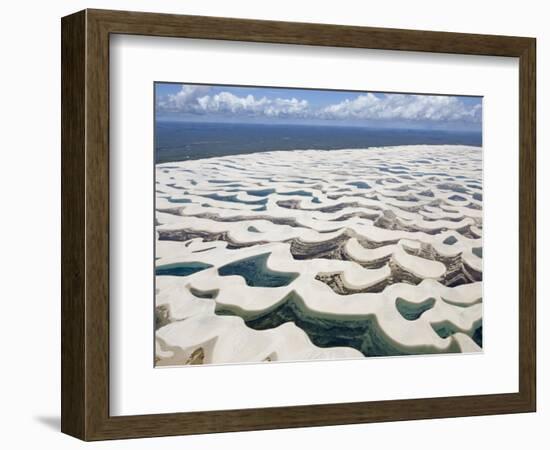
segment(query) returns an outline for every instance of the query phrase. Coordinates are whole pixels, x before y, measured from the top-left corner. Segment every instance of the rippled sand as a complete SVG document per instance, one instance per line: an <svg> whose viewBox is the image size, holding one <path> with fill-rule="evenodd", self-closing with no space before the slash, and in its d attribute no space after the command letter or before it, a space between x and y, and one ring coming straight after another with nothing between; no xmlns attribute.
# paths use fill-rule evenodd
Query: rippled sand
<svg viewBox="0 0 550 450"><path fill-rule="evenodd" d="M406 146L352 150L267 152L156 165L156 365L175 365L345 358L482 351L482 153L479 147L453 146Z"/></svg>

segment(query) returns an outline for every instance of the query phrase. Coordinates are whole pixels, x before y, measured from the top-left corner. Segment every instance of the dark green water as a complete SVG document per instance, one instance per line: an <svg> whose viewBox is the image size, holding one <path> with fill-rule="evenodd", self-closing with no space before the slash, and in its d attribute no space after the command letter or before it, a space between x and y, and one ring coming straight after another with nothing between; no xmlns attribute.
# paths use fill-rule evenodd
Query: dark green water
<svg viewBox="0 0 550 450"><path fill-rule="evenodd" d="M280 287L289 285L300 274L292 272L279 272L271 270L267 267L267 263L270 253L267 253L240 260L226 265L219 268L218 271L221 276L239 275L245 279L248 286L257 287Z"/></svg>
<svg viewBox="0 0 550 450"><path fill-rule="evenodd" d="M168 264L156 267L155 271L155 275L187 276L206 269L212 267L211 265L199 262L188 262L186 263L178 263Z"/></svg>

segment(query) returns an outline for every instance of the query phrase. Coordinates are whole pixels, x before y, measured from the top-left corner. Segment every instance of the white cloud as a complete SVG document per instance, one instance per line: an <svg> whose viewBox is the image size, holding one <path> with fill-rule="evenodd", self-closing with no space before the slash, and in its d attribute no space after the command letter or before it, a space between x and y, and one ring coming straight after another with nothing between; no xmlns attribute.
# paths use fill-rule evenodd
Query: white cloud
<svg viewBox="0 0 550 450"><path fill-rule="evenodd" d="M481 118L481 104L470 107L467 106L456 97L448 96L394 94L379 96L368 93L360 95L351 101L347 99L339 103L328 106L317 112L318 117L328 119L352 119L381 120L386 119L412 121L448 121L479 122Z"/></svg>
<svg viewBox="0 0 550 450"><path fill-rule="evenodd" d="M305 117L310 109L307 101L294 98L287 99L281 98L269 99L265 97L257 98L252 95L241 97L227 91L223 91L213 95L207 95L209 88L184 85L178 93L159 99L158 104L159 110L165 112L176 112L202 114L210 113L225 114L237 114L253 116L284 117Z"/></svg>
<svg viewBox="0 0 550 450"><path fill-rule="evenodd" d="M286 99L276 98L264 111L265 114L269 116L294 116L303 117L308 115L309 111L309 103L305 100L299 100L295 98Z"/></svg>
<svg viewBox="0 0 550 450"><path fill-rule="evenodd" d="M174 94L166 96L157 100L157 106L160 110L170 112L193 112L195 102L199 97L203 96L209 92L210 88L209 86L192 85L182 85L181 90Z"/></svg>
<svg viewBox="0 0 550 450"><path fill-rule="evenodd" d="M165 96L158 99L157 106L159 111L176 113L234 115L266 117L302 118L336 120L375 120L454 122L464 122L477 123L481 122L481 104L471 106L466 104L457 97L449 96L390 94L375 95L371 93L360 94L356 97L318 109L311 108L307 100L294 98L282 98L254 97L253 95L239 96L227 91L212 93L210 86L182 85L181 90L175 94Z"/></svg>
<svg viewBox="0 0 550 450"><path fill-rule="evenodd" d="M252 95L248 95L244 97L239 97L229 92L224 91L212 96L208 95L197 99L199 109L205 112L222 113L233 113L231 114L247 113L254 115L261 113L263 109L271 102L265 97L257 99Z"/></svg>

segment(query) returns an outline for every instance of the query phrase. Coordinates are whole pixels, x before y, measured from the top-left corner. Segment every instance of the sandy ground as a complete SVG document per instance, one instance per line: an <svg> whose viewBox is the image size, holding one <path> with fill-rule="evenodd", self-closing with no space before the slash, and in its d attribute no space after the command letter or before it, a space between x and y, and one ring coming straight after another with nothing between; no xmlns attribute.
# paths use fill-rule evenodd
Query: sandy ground
<svg viewBox="0 0 550 450"><path fill-rule="evenodd" d="M462 146L405 146L354 150L271 152L162 164L156 168L156 255L157 365L173 365L343 358L416 354L481 351L482 297L482 149ZM198 265L202 269L188 275L169 272L175 268L187 269Z"/></svg>

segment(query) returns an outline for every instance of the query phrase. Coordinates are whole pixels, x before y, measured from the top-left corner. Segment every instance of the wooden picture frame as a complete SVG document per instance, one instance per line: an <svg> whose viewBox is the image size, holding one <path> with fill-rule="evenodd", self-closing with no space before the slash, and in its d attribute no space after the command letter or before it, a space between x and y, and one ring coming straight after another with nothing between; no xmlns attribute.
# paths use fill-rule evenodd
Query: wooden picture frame
<svg viewBox="0 0 550 450"><path fill-rule="evenodd" d="M535 39L529 38L344 26L99 10L86 10L62 18L62 421L62 432L86 440L130 438L390 421L527 412L536 411L536 208ZM130 416L109 416L109 38L110 34L121 34L358 48L513 57L519 58L520 100L518 107L520 121L519 158L520 177L519 206L519 391L515 393L265 408Z"/></svg>

